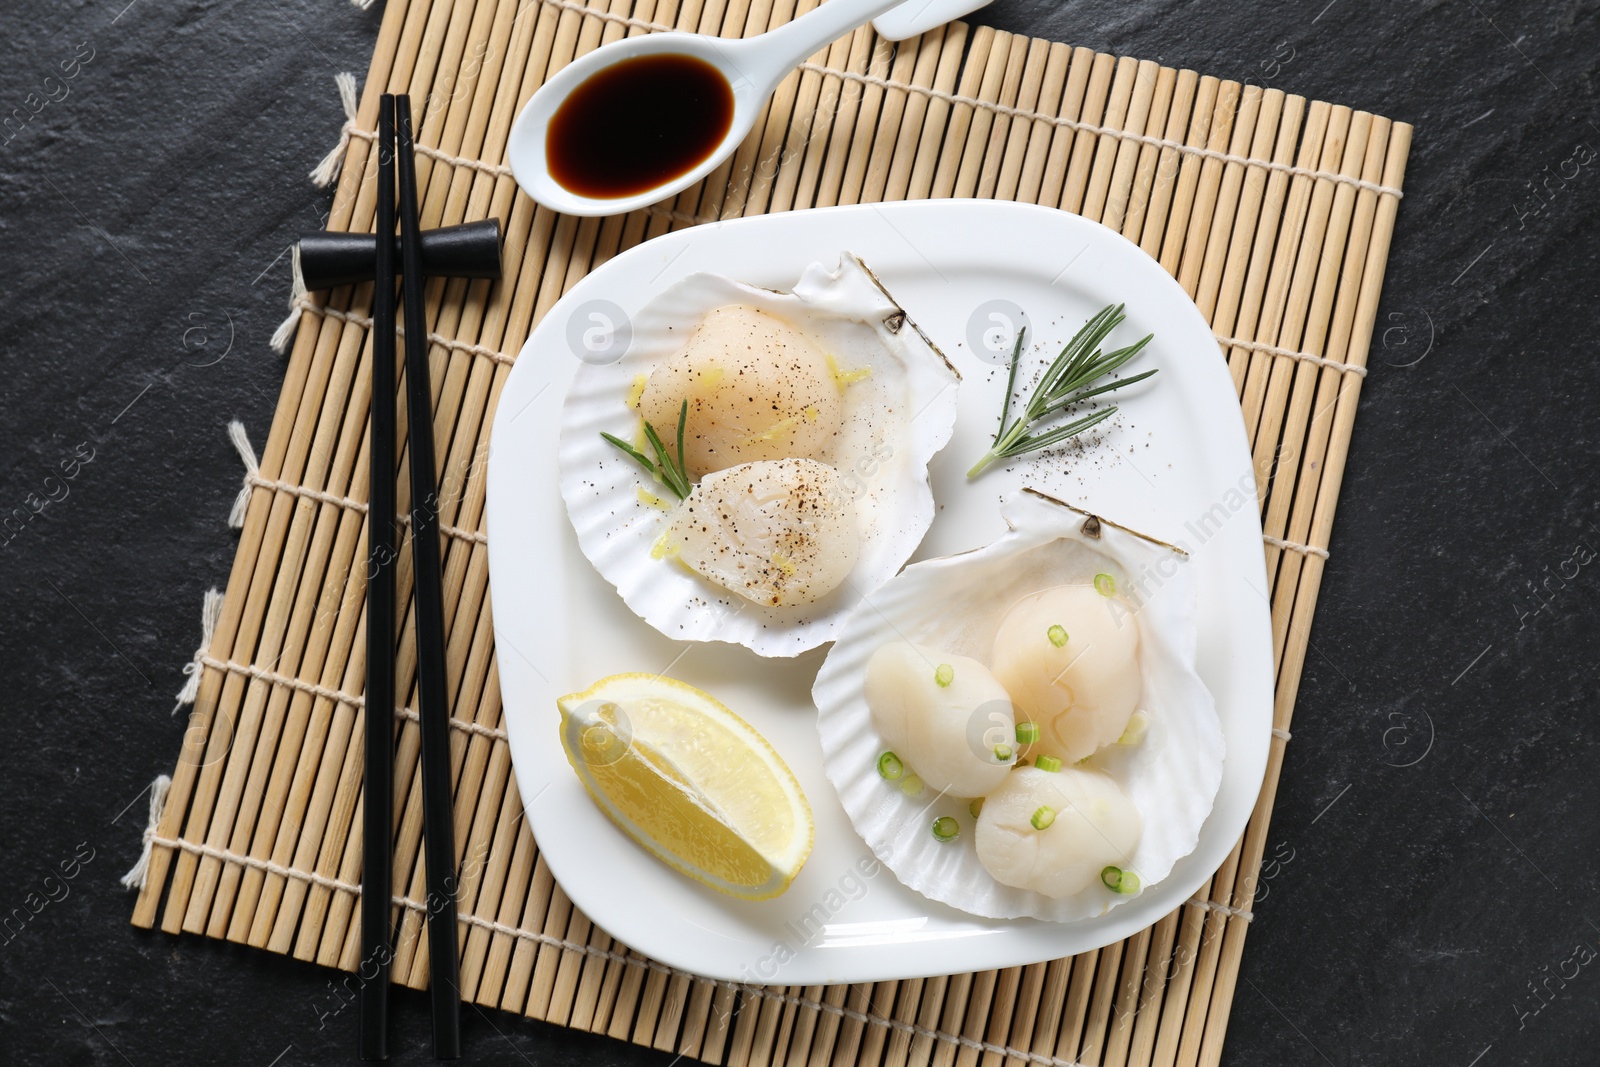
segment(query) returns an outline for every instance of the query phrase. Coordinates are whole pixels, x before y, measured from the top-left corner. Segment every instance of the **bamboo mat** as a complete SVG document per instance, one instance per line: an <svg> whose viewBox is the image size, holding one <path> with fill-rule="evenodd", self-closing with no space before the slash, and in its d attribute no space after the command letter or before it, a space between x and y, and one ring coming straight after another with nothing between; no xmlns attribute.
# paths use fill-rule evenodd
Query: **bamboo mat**
<svg viewBox="0 0 1600 1067"><path fill-rule="evenodd" d="M441 492L461 889L462 995L472 1001L734 1067L810 1064L1216 1064L1220 1055L1373 327L1411 134L1410 127L1349 109L1080 48L954 24L895 46L863 30L834 44L781 85L764 119L730 162L668 205L603 220L555 216L521 196L503 163L508 130L522 103L555 69L605 41L670 25L738 37L790 20L809 0L397 0L389 0L354 122L346 127L330 229L371 231L375 211L371 138L380 92L409 92L417 103L424 226L498 215L507 233L502 283L432 279L428 288ZM1222 339L1257 460L1278 674L1274 739L1264 788L1246 834L1199 898L1124 942L1078 956L1020 968L845 987L749 987L698 979L640 957L593 926L556 886L524 824L502 728L482 529L488 427L511 361L533 325L585 272L638 241L701 221L831 204L929 197L993 197L1046 204L1102 221L1135 241L1181 282ZM242 942L349 970L357 963L368 373L369 285L306 301L274 420L240 499L240 546L221 605L208 602L207 638L191 671L198 686L185 743L157 824L133 923ZM421 931L420 796L414 714L397 714L397 982L425 986L429 967ZM413 691L410 553L400 555L400 694Z"/></svg>

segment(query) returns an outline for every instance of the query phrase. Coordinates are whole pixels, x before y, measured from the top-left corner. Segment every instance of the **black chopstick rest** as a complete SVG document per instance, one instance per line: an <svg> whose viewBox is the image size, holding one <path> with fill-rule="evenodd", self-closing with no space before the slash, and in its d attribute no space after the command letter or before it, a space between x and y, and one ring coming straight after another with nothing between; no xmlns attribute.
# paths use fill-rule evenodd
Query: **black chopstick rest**
<svg viewBox="0 0 1600 1067"><path fill-rule="evenodd" d="M423 272L429 276L499 279L501 271L501 229L498 217L425 231L422 236ZM320 231L302 235L298 242L301 274L308 290L323 290L373 280L377 245L377 235ZM391 257L398 264L400 257L399 238L397 234L392 242Z"/></svg>
<svg viewBox="0 0 1600 1067"><path fill-rule="evenodd" d="M396 98L396 135L405 336L405 368L412 510L410 515L415 587L414 596L423 809L424 857L434 1056L441 1059L456 1059L460 1053L459 941L455 893L457 889L452 777L450 755L441 553L438 525L437 469L434 451L434 425L424 298L424 272L409 97Z"/></svg>

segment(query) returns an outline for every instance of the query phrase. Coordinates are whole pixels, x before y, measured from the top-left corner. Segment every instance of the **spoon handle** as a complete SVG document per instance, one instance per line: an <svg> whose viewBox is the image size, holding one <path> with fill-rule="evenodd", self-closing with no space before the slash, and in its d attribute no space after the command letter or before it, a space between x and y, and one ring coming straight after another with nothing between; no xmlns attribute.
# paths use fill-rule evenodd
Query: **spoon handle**
<svg viewBox="0 0 1600 1067"><path fill-rule="evenodd" d="M749 66L763 72L773 87L794 68L827 45L888 10L900 5L905 0L828 0L812 11L780 27L741 42L749 57Z"/></svg>

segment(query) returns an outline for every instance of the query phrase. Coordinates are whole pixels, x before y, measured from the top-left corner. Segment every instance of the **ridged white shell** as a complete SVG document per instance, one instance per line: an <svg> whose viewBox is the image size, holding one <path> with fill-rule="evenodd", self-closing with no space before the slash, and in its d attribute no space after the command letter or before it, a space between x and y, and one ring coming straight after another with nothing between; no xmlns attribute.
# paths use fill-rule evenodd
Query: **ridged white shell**
<svg viewBox="0 0 1600 1067"><path fill-rule="evenodd" d="M560 488L582 552L635 613L666 636L679 640L735 642L763 656L791 657L832 640L856 601L888 580L911 555L933 521L934 504L927 472L929 460L949 440L956 416L958 375L858 259L845 253L835 269L812 263L789 293L773 292L710 273L690 274L639 311L631 323L631 342L621 359L607 365L584 364L576 374L564 403L559 451ZM758 606L667 559L652 558L651 550L665 525L665 513L641 500L639 490L661 497L667 490L600 436L602 431L633 441L640 417L627 403L637 379L680 348L684 339L708 311L729 304L746 304L775 315L799 328L844 368L871 367L871 375L846 387L845 425L833 462L854 488L862 541L856 565L840 588L815 603L782 607Z"/></svg>
<svg viewBox="0 0 1600 1067"><path fill-rule="evenodd" d="M1178 860L1193 850L1222 780L1224 740L1212 696L1195 669L1197 604L1194 582L1181 552L1030 491L1025 491L1001 507L1011 531L981 550L913 564L871 596L850 616L825 661L813 688L826 771L857 831L900 880L925 896L978 915L996 918L1030 917L1065 922L1096 916L1129 899L1096 885L1060 900L999 884L982 866L973 847L974 823L965 797L908 796L878 775L876 761L887 746L877 732L864 696L865 668L874 650L889 640L908 640L987 661L994 631L1011 604L1031 592L1059 584L1091 582L1097 573L1111 573L1119 592L1134 603L1141 633L1142 709L1149 722L1142 742L1105 747L1088 762L1114 777L1142 814L1144 829L1130 865L1148 888L1166 876ZM957 818L963 831L956 841L942 844L930 834L931 821L942 814Z"/></svg>

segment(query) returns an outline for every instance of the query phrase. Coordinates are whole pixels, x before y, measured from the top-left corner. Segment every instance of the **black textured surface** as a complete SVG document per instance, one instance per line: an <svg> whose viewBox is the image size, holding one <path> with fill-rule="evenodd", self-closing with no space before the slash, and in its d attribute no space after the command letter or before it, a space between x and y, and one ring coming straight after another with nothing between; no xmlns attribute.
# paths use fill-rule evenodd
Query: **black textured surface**
<svg viewBox="0 0 1600 1067"><path fill-rule="evenodd" d="M1416 123L1417 133L1379 323L1268 850L1270 875L1251 931L1224 1058L1227 1064L1588 1064L1600 1059L1600 819L1597 603L1595 299L1600 295L1600 131L1596 131L1597 13L1593 0L1312 0L1308 3L1002 0L980 18L1011 29L1267 84ZM0 314L0 513L40 511L0 548L0 685L3 731L0 968L0 1061L8 1064L327 1063L352 1061L356 1033L324 970L214 941L133 930L118 878L137 855L147 782L172 764L184 726L170 714L205 587L225 584L236 541L222 522L241 476L223 427L240 416L258 442L269 424L283 364L265 345L288 293L287 242L320 222L330 198L304 180L341 123L332 74L366 69L378 17L336 1L65 3L7 3L0 90L0 241L8 268ZM466 1058L475 1062L670 1064L671 1057L493 1012L466 1009ZM427 1061L426 999L399 993L394 1062Z"/></svg>

